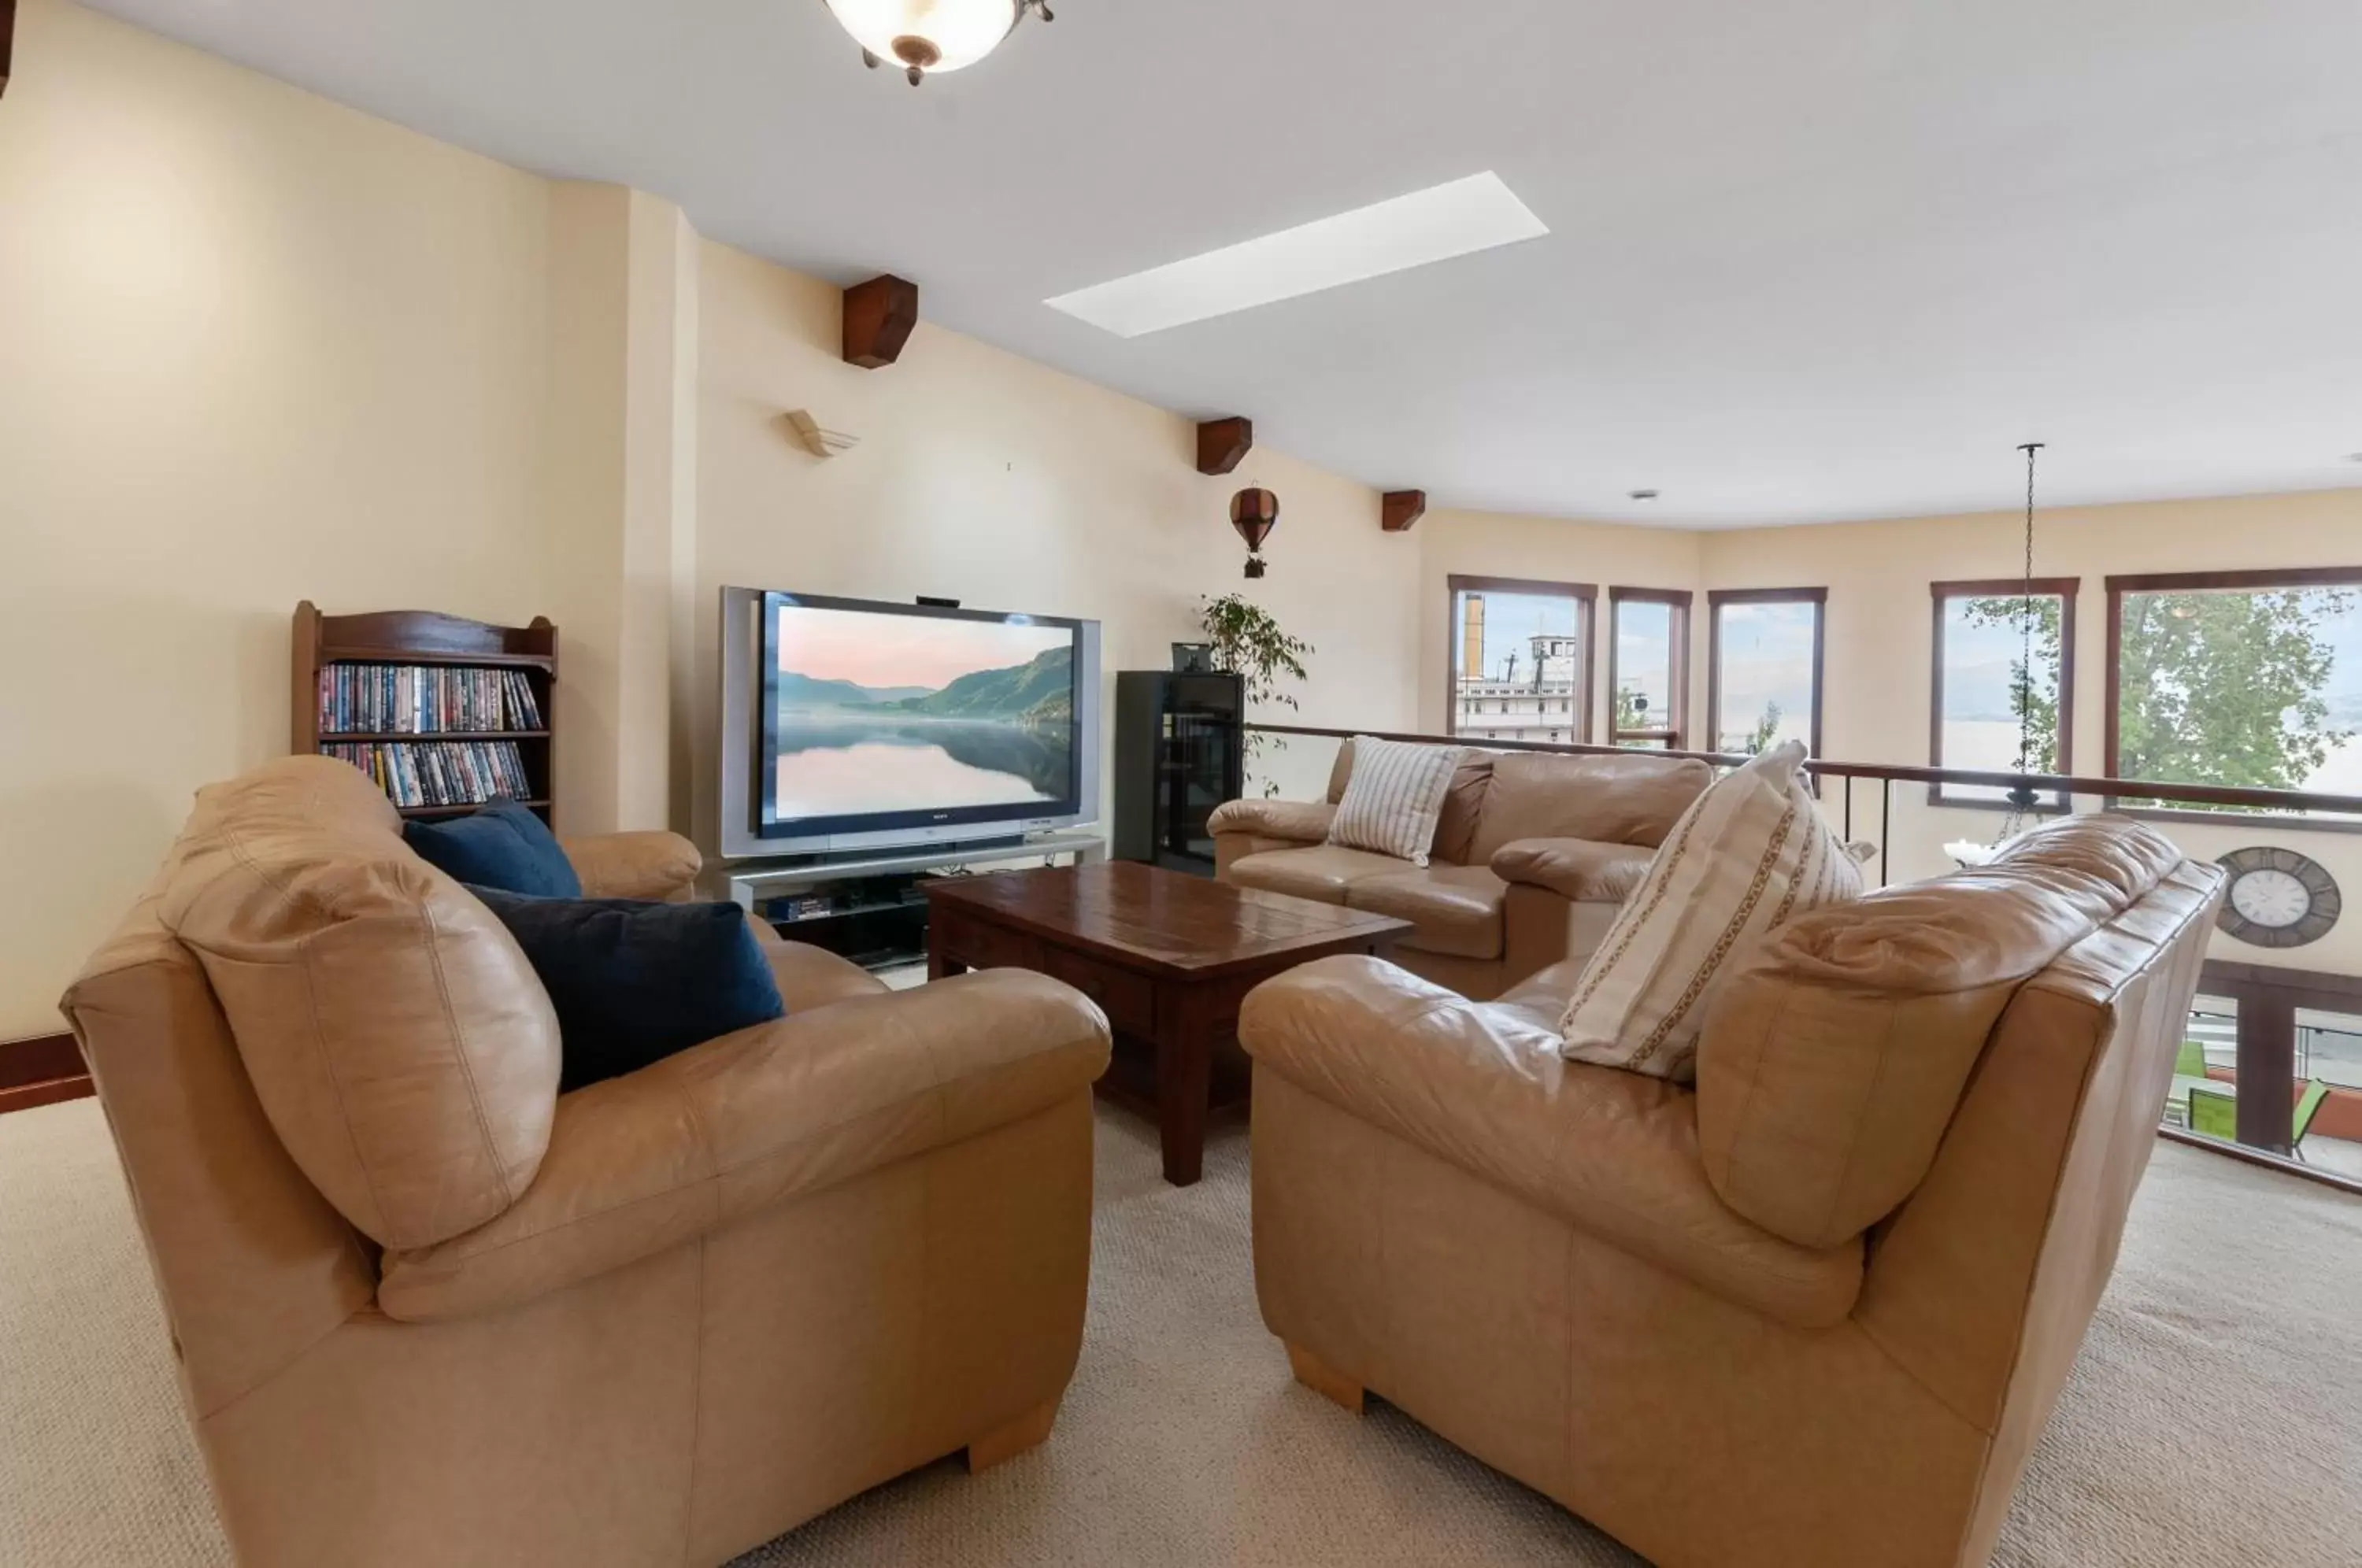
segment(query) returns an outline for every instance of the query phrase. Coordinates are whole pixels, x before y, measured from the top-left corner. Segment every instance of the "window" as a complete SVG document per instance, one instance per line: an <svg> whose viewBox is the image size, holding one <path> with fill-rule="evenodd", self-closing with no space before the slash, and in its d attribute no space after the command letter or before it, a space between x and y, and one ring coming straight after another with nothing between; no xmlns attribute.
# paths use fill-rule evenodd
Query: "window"
<svg viewBox="0 0 2362 1568"><path fill-rule="evenodd" d="M1803 740L1815 758L1821 756L1824 589L1715 591L1709 594L1710 627L1708 750L1750 756L1791 739Z"/></svg>
<svg viewBox="0 0 2362 1568"><path fill-rule="evenodd" d="M1541 741L1586 738L1590 730L1593 611L1596 590L1591 585L1454 575L1450 578L1450 644L1446 732L1473 739Z"/></svg>
<svg viewBox="0 0 2362 1568"><path fill-rule="evenodd" d="M1612 695L1608 744L1645 749L1684 749L1687 731L1688 619L1692 597L1688 591L1612 587L1609 683Z"/></svg>
<svg viewBox="0 0 2362 1568"><path fill-rule="evenodd" d="M1932 583L1934 633L1930 745L1930 766L1999 772L2018 772L2022 709L2030 707L2033 745L2026 771L2056 775L2070 773L2075 606L2080 579L2036 579L2029 587L2022 579ZM1930 801L1946 804L2003 805L2008 800L2005 786L1937 785L1930 788ZM2027 609L2032 618L2031 685L2024 683ZM2049 809L2065 809L2055 793L2046 799Z"/></svg>
<svg viewBox="0 0 2362 1568"><path fill-rule="evenodd" d="M2111 577L2108 580L2108 671L2105 722L2107 771L2114 778L2247 789L2362 795L2362 568ZM2247 811L2260 808L2176 806L2177 811Z"/></svg>

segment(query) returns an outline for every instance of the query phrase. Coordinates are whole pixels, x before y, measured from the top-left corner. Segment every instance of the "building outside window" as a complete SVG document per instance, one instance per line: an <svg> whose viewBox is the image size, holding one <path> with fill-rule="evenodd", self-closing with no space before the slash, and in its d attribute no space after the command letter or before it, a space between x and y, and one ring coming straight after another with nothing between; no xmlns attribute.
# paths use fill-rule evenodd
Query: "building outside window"
<svg viewBox="0 0 2362 1568"><path fill-rule="evenodd" d="M1590 585L1453 575L1451 579L1451 637L1447 734L1477 741L1582 742L1589 733L1592 617L1595 589Z"/></svg>

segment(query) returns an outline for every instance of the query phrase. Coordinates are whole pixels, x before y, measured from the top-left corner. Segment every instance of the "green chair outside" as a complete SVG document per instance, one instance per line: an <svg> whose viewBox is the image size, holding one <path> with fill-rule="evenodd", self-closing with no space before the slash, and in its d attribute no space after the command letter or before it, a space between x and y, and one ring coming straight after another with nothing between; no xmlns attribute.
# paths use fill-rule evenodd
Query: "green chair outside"
<svg viewBox="0 0 2362 1568"><path fill-rule="evenodd" d="M2236 1102L2235 1095L2193 1087L2188 1093L2187 1125L2191 1132L2209 1137L2236 1142Z"/></svg>
<svg viewBox="0 0 2362 1568"><path fill-rule="evenodd" d="M2192 1087L2188 1097L2188 1126L2191 1132L2227 1141L2236 1141L2236 1099L2233 1094ZM2320 1080L2308 1080L2299 1097L2292 1118L2290 1149L2301 1159L2303 1142L2317 1113L2330 1093L2329 1085Z"/></svg>
<svg viewBox="0 0 2362 1568"><path fill-rule="evenodd" d="M2174 1070L2176 1077L2204 1077L2208 1074L2202 1043L2195 1040L2185 1040L2180 1047Z"/></svg>
<svg viewBox="0 0 2362 1568"><path fill-rule="evenodd" d="M2320 1080L2311 1080L2305 1085L2295 1109L2292 1126L2291 1149L2298 1158L2302 1159L2301 1146L2315 1116L2330 1092L2329 1085Z"/></svg>

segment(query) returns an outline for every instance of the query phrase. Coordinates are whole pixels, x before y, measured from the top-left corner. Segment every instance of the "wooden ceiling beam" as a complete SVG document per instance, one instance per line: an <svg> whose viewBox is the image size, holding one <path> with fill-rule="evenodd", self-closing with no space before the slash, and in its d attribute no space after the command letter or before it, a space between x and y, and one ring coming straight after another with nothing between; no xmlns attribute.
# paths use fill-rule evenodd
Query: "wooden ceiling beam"
<svg viewBox="0 0 2362 1568"><path fill-rule="evenodd" d="M874 370L896 364L919 319L919 291L917 285L889 274L881 275L843 291L843 359L851 365Z"/></svg>
<svg viewBox="0 0 2362 1568"><path fill-rule="evenodd" d="M1198 469L1202 475L1216 476L1231 474L1253 447L1253 422L1242 416L1200 423L1198 427Z"/></svg>
<svg viewBox="0 0 2362 1568"><path fill-rule="evenodd" d="M1385 493L1382 503L1382 526L1386 533L1407 533L1423 516L1429 505L1425 491L1404 491Z"/></svg>

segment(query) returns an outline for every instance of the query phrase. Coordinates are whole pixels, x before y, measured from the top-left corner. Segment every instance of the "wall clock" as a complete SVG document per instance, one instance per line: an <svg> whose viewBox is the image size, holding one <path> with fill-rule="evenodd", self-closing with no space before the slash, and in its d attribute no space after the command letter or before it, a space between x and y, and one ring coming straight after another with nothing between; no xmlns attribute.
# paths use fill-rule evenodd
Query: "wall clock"
<svg viewBox="0 0 2362 1568"><path fill-rule="evenodd" d="M2240 849L2222 856L2218 863L2231 874L2229 895L2218 915L2218 927L2242 942L2267 948L2292 948L2314 943L2333 930L2342 911L2342 899L2337 884L2327 870L2312 859L2289 849L2258 846Z"/></svg>

